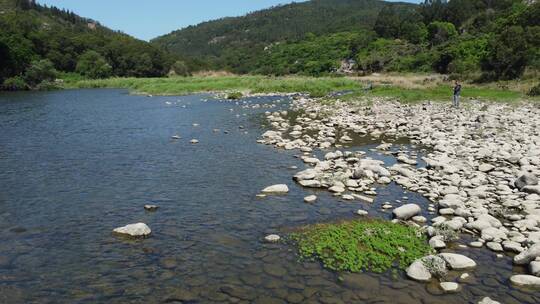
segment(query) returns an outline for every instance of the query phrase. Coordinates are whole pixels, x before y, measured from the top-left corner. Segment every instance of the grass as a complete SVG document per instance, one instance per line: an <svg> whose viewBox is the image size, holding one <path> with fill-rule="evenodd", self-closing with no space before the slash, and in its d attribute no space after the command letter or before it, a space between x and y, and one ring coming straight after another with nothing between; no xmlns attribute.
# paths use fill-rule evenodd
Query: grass
<svg viewBox="0 0 540 304"><path fill-rule="evenodd" d="M404 269L417 259L429 254L433 251L428 244L425 236L416 228L381 220L360 220L356 221L350 221L334 224L318 224L305 227L291 235L291 239L296 243L301 258L320 260L324 266L332 270L358 272L365 270L370 270L374 272L383 272L395 266Z"/></svg>
<svg viewBox="0 0 540 304"><path fill-rule="evenodd" d="M356 90L360 89L361 84L353 79L333 77L316 78L304 77L279 77L257 76L219 76L217 77L199 76L193 77L155 78L114 78L99 80L78 80L74 81L66 80L65 84L67 88L125 88L130 90L135 93L143 94L166 95L181 95L205 92L231 92L254 93L307 93L314 97L321 97L335 91Z"/></svg>
<svg viewBox="0 0 540 304"><path fill-rule="evenodd" d="M452 91L450 86L439 85L434 87L427 87L422 89L414 88L404 88L385 85L383 86L375 86L372 91L367 92L359 91L341 98L343 100L350 100L362 97L376 96L377 97L388 97L396 99L404 103L410 103L426 101L445 101L450 102L452 97ZM527 97L522 93L517 91L505 90L482 87L468 86L464 86L461 96L463 100L472 99L476 100L502 102L515 102L521 99L532 99Z"/></svg>
<svg viewBox="0 0 540 304"><path fill-rule="evenodd" d="M329 77L318 78L297 76L278 77L245 75L241 76L233 75L219 75L213 76L175 77L169 78L114 78L98 80L86 80L75 77L65 77L65 88L124 88L138 94L169 95L183 95L206 92L223 92L235 95L254 93L306 93L313 97L323 97L334 92L350 91L352 93L338 97L327 97L330 101L338 98L342 100L353 100L362 97L389 97L405 103L410 103L426 101L445 101L450 102L452 93L451 84L442 81L441 77L406 75L388 77L380 77L370 92L364 92L367 78ZM483 85L464 84L462 95L463 100L469 99L502 102L515 102L521 100L540 100L540 98L527 97L525 93L515 89L509 89L504 86L500 87L493 84Z"/></svg>

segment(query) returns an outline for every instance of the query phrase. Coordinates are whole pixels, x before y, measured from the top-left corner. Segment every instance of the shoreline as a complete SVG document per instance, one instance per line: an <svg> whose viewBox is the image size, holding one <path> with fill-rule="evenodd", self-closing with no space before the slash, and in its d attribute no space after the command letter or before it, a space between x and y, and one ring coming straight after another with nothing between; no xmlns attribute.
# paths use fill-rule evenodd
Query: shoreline
<svg viewBox="0 0 540 304"><path fill-rule="evenodd" d="M185 95L205 93L241 93L247 96L258 93L293 94L297 93L306 94L314 98L325 98L333 102L340 99L349 100L354 100L362 98L379 98L386 97L398 100L404 103L414 103L428 101L451 101L451 83L438 77L427 75L422 76L414 75L382 75L378 78L360 77L322 77L292 76L276 77L255 75L231 76L205 76L162 78L117 78L90 80L65 80L63 87L68 89L87 88L117 88L128 89L131 94L164 96ZM463 100L478 100L511 103L515 103L524 100L535 102L540 100L536 97L528 96L515 85L500 84L500 89L495 82L482 85L465 84L462 96ZM373 83L373 90L365 90L369 83ZM344 92L348 94L334 94Z"/></svg>
<svg viewBox="0 0 540 304"><path fill-rule="evenodd" d="M456 260L469 265L463 269L472 268L477 264L463 255L448 256L448 245L456 243L455 237L461 240L463 233L474 236L473 242L458 245L466 251L484 247L500 258L506 256L513 259L513 264L522 269L507 279L516 287L540 287L540 195L538 180L540 173L540 134L538 130L540 119L540 109L532 103L522 102L520 107L497 103L475 102L464 101L462 109L453 109L448 105L430 102L409 105L387 100L374 98L373 103L364 102L337 101L330 105L319 99L300 97L292 101L291 110L302 112L295 121L290 121L284 112L266 112L266 118L271 127L258 142L281 149L299 151L306 167L294 175L294 180L305 189L325 190L346 201L368 201L377 194L372 185L386 185L393 182L409 191L421 194L430 201L428 208L431 219L424 218L416 209L405 217L398 216L395 211L409 205L399 201L389 203L388 209L394 209L395 221L420 228L428 235L430 246L439 253L436 262L444 264L444 268L456 269ZM427 166L419 168L416 149L396 153L397 164L389 167L380 162L346 148L358 135L380 138L410 138L411 144L430 148L422 158ZM406 271L410 279L430 282L435 270L426 266L426 257L412 264ZM441 288L448 292L455 292L460 286L441 280ZM377 146L378 152L390 154L391 141ZM318 149L327 154L321 159L312 153Z"/></svg>

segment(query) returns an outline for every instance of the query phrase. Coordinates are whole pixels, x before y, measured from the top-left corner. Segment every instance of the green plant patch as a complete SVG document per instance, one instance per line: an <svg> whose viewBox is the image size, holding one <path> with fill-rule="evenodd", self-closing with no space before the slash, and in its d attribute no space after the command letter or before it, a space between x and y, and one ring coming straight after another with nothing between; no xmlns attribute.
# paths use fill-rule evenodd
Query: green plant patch
<svg viewBox="0 0 540 304"><path fill-rule="evenodd" d="M320 260L326 268L339 271L359 272L365 270L381 273L393 267L404 269L417 259L429 254L433 251L428 244L426 236L416 228L380 220L359 220L328 224L318 224L305 227L290 235L292 241L297 245L299 254L304 259Z"/></svg>

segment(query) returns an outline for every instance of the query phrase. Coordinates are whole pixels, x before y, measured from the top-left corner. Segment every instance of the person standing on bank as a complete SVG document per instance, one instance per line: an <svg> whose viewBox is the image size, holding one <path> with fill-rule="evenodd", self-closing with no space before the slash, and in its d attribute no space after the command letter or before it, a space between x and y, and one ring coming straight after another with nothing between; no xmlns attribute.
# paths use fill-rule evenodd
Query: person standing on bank
<svg viewBox="0 0 540 304"><path fill-rule="evenodd" d="M455 84L453 90L453 105L455 108L459 108L460 100L460 96L462 87L460 83L457 81L455 81Z"/></svg>

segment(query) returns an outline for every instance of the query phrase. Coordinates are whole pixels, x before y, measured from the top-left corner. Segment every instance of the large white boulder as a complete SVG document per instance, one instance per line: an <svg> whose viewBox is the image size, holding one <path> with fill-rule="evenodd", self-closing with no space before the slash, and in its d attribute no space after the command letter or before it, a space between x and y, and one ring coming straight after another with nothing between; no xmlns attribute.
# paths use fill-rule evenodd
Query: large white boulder
<svg viewBox="0 0 540 304"><path fill-rule="evenodd" d="M121 227L114 229L113 232L119 234L134 237L145 237L150 235L151 234L151 230L146 224L142 223L137 223L135 224L131 224Z"/></svg>
<svg viewBox="0 0 540 304"><path fill-rule="evenodd" d="M511 282L515 285L517 285L529 287L540 287L540 277L535 276L531 275L513 275L510 279Z"/></svg>
<svg viewBox="0 0 540 304"><path fill-rule="evenodd" d="M419 259L414 262L406 269L406 273L408 277L414 280L422 282L426 282L430 280L432 276L430 272L424 264L422 260L420 259Z"/></svg>
<svg viewBox="0 0 540 304"><path fill-rule="evenodd" d="M518 265L522 265L527 264L532 261L536 259L538 257L540 257L540 243L538 243L523 251L519 254L515 256L514 257L514 264Z"/></svg>
<svg viewBox="0 0 540 304"><path fill-rule="evenodd" d="M419 214L421 211L421 207L416 204L407 204L393 210L393 213L395 217L399 219L406 220L414 216Z"/></svg>
<svg viewBox="0 0 540 304"><path fill-rule="evenodd" d="M450 268L451 269L457 270L471 268L476 267L476 262L473 260L465 256L460 254L450 253L440 253L438 256L445 260Z"/></svg>

